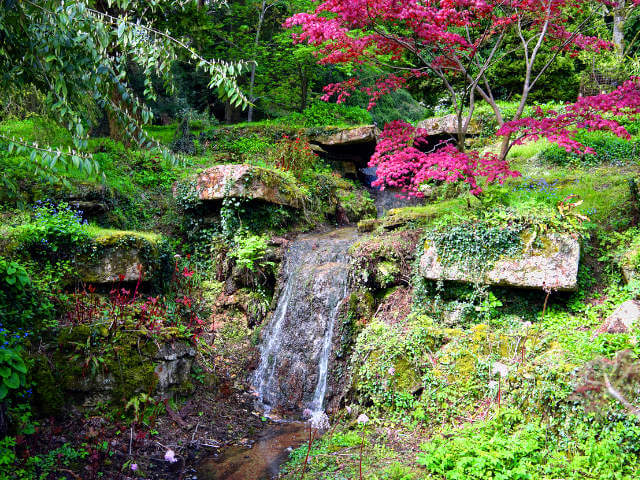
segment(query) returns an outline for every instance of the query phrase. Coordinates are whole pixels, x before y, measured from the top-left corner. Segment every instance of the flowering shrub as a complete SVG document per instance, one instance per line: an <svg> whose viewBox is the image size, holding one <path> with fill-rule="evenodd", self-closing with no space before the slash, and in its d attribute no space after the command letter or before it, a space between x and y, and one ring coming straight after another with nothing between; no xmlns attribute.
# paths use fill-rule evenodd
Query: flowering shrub
<svg viewBox="0 0 640 480"><path fill-rule="evenodd" d="M88 244L91 237L87 230L87 222L82 220L82 212L73 210L67 203L54 204L50 202L39 202L34 206L34 221L22 227L18 239L23 248L34 258L52 261L59 259L66 259L81 251Z"/></svg>
<svg viewBox="0 0 640 480"><path fill-rule="evenodd" d="M311 149L310 144L305 140L301 140L299 137L291 138L285 134L270 152L268 158L269 162L282 170L289 171L299 179L304 171L310 169L316 161L317 156Z"/></svg>
<svg viewBox="0 0 640 480"><path fill-rule="evenodd" d="M406 194L418 197L424 196L420 187L428 181L456 182L460 181L468 183L473 194L479 194L482 190L478 183L478 177L484 177L487 183L497 182L502 183L506 178L519 176L518 172L510 170L506 161L500 160L496 155L489 153L481 155L477 152L464 153L449 144L433 152L425 153L420 148L423 131L401 121L388 123L383 132L370 163L371 166L376 166L378 179L372 184L382 188L386 186L400 189Z"/></svg>

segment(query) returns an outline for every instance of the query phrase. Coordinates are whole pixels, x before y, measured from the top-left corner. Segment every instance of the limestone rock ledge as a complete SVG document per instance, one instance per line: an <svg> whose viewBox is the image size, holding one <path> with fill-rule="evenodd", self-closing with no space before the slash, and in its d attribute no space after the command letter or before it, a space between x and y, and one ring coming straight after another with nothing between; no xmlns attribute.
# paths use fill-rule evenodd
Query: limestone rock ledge
<svg viewBox="0 0 640 480"><path fill-rule="evenodd" d="M310 141L321 146L328 147L354 145L364 143L376 143L381 132L375 125L364 126L341 129L334 132L329 132L310 136Z"/></svg>
<svg viewBox="0 0 640 480"><path fill-rule="evenodd" d="M534 249L530 252L514 258L500 258L485 272L477 279L474 274L462 265L455 264L443 265L438 256L435 246L426 244L425 251L420 260L420 273L429 280L444 280L468 283L473 283L478 280L483 284L521 288L542 289L549 287L556 291L575 291L577 287L577 277L580 255L580 246L577 240L568 235L548 234L542 238L544 249Z"/></svg>
<svg viewBox="0 0 640 480"><path fill-rule="evenodd" d="M97 233L93 239L91 247L92 252L81 256L77 259L78 271L82 280L88 284L106 284L122 282L137 282L142 274L145 281L157 279L166 274L171 267L170 263L172 259L169 251L170 247L162 236L154 233L144 232L110 230L106 229Z"/></svg>
<svg viewBox="0 0 640 480"><path fill-rule="evenodd" d="M250 165L240 164L228 164L215 166L201 172L196 179L196 186L199 199L205 201L218 201L227 197L244 198L252 200L260 200L271 203L298 208L302 208L304 204L304 195L300 188L289 178L275 171Z"/></svg>

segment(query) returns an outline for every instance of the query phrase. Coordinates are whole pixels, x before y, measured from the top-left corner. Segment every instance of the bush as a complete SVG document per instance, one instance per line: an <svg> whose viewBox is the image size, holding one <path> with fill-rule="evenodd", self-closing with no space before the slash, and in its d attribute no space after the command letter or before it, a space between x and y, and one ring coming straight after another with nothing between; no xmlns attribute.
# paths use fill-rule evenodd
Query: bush
<svg viewBox="0 0 640 480"><path fill-rule="evenodd" d="M308 142L297 137L293 139L285 135L268 154L268 162L273 165L285 171L291 172L296 178L300 179L304 172L312 168L318 156L312 151Z"/></svg>
<svg viewBox="0 0 640 480"><path fill-rule="evenodd" d="M68 259L83 251L89 243L91 239L86 222L82 220L82 212L76 212L68 204L63 202L57 205L47 202L38 202L34 209L34 222L23 226L20 230L17 239L21 246L32 258L51 262L62 259Z"/></svg>
<svg viewBox="0 0 640 480"><path fill-rule="evenodd" d="M371 114L367 111L359 107L352 107L342 104L338 104L323 102L317 102L312 104L303 111L304 123L305 127L320 127L330 125L336 126L339 125L353 125L370 124L372 121Z"/></svg>
<svg viewBox="0 0 640 480"><path fill-rule="evenodd" d="M636 139L629 141L607 132L592 132L582 131L577 135L576 139L584 145L593 149L597 153L593 154L578 155L571 153L556 145L553 145L542 153L542 158L548 162L558 165L571 165L596 166L604 163L621 166L640 158L640 140Z"/></svg>
<svg viewBox="0 0 640 480"><path fill-rule="evenodd" d="M47 321L53 318L54 310L44 291L38 286L32 282L25 268L18 263L0 257L0 320L0 330L7 328L13 330L20 328L27 328L35 330Z"/></svg>

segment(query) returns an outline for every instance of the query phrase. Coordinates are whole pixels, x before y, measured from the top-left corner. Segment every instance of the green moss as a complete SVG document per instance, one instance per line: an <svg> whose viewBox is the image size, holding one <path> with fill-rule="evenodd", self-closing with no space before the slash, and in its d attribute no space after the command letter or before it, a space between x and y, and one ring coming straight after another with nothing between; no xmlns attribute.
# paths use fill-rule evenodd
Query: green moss
<svg viewBox="0 0 640 480"><path fill-rule="evenodd" d="M75 392L105 392L115 401L126 401L139 392L151 393L154 391L158 381L155 371L154 358L159 350L157 344L149 338L136 332L121 332L114 338L108 338L104 329L99 327L80 326L61 329L57 339L58 348L51 354L54 367L52 371L58 385L62 391Z"/></svg>

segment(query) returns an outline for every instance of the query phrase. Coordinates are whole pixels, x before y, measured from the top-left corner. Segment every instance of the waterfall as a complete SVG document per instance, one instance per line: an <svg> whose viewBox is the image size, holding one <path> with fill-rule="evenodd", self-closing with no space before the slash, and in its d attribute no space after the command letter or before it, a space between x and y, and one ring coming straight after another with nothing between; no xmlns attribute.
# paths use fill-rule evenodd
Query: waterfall
<svg viewBox="0 0 640 480"><path fill-rule="evenodd" d="M306 408L316 411L322 409L329 384L328 375L336 321L342 304L348 293L348 249L358 237L354 229L346 228L322 234L303 235L293 242L286 252L282 267L281 290L275 311L263 331L259 365L254 374L253 384L263 408L267 411L276 408L286 411L299 411Z"/></svg>

